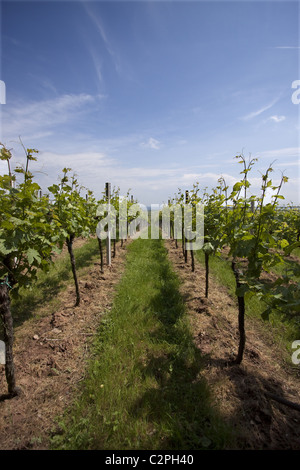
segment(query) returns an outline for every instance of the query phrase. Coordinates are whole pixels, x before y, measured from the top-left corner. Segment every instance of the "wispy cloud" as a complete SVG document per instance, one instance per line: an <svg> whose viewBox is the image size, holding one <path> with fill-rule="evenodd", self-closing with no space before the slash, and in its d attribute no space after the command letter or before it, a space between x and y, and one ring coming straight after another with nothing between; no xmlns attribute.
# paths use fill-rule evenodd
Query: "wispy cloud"
<svg viewBox="0 0 300 470"><path fill-rule="evenodd" d="M58 96L59 94L58 90L57 89L53 83L49 78L44 76L40 76L29 71L26 75L32 79L32 83L36 83L37 85L41 87L42 90L47 92L49 95L49 91L50 92L52 96Z"/></svg>
<svg viewBox="0 0 300 470"><path fill-rule="evenodd" d="M271 120L277 123L284 121L286 118L286 117L282 115L283 116L274 115L268 118L270 119L267 120Z"/></svg>
<svg viewBox="0 0 300 470"><path fill-rule="evenodd" d="M300 49L300 46L276 46L275 49Z"/></svg>
<svg viewBox="0 0 300 470"><path fill-rule="evenodd" d="M139 81L130 62L124 51L123 45L119 40L117 34L112 33L111 25L107 26L104 22L99 10L97 10L97 1L92 2L80 1L87 15L98 34L110 58L116 73L122 78L135 83L139 85ZM90 50L89 50L95 65L97 74L101 70L102 77L104 75L102 66L96 53Z"/></svg>
<svg viewBox="0 0 300 470"><path fill-rule="evenodd" d="M146 167L125 162L118 157L112 158L110 152L103 150L100 145L100 150L96 151L88 149L84 151L72 152L68 151L62 152L42 151L38 156L38 161L33 163L32 168L33 173L37 173L39 183L45 192L47 187L57 180L64 166L71 168L77 175L81 185L94 191L96 197L100 198L105 186L105 182L109 181L120 188L121 195L125 194L130 187L132 192L142 204L161 203L164 197L173 197L177 188L188 189L198 180L201 190L216 187L219 177L223 176L230 187L239 179L239 175L231 174L229 170L221 172L221 168L208 168L208 164L196 165L184 165L173 168L166 164ZM280 167L292 167L294 178L290 179L288 187L292 184L292 188L287 193L287 201L292 200L292 193L298 191L297 186L298 180L292 165L296 165L300 152L300 148L296 147L265 151L259 154L259 158L273 160L277 159L281 161ZM261 176L251 178L251 192L260 191ZM5 170L4 163L0 161L0 171ZM278 181L274 178L274 184ZM147 187L147 194L144 193ZM286 158L286 164L283 163Z"/></svg>
<svg viewBox="0 0 300 470"><path fill-rule="evenodd" d="M87 14L92 21L96 28L106 48L106 49L110 56L117 72L121 74L121 66L119 57L116 51L108 37L101 18L92 9L85 1L82 4Z"/></svg>
<svg viewBox="0 0 300 470"><path fill-rule="evenodd" d="M3 122L2 131L4 139L15 138L20 135L34 135L45 134L49 135L54 129L63 124L69 124L69 122L74 122L77 116L89 110L91 106L104 97L100 95L95 96L83 93L81 94L66 94L48 100L28 102L18 102L15 105L11 104L3 109Z"/></svg>
<svg viewBox="0 0 300 470"><path fill-rule="evenodd" d="M143 147L157 150L160 149L160 142L154 138L150 137L148 140L148 141L142 143L141 146Z"/></svg>
<svg viewBox="0 0 300 470"><path fill-rule="evenodd" d="M273 159L282 159L280 160L287 158L295 158L299 159L300 155L300 147L288 147L284 148L278 149L264 151L258 154L254 155L254 157Z"/></svg>
<svg viewBox="0 0 300 470"><path fill-rule="evenodd" d="M90 176L91 170L96 173L109 165L111 167L115 165L115 160L109 157L103 152L94 152L90 151L84 152L58 153L46 151L43 151L39 154L38 161L50 170L60 168L62 161L65 166L71 168L74 172L83 177Z"/></svg>
<svg viewBox="0 0 300 470"><path fill-rule="evenodd" d="M100 84L103 82L102 67L101 61L98 54L93 46L90 46L88 50L92 60L96 74L98 84Z"/></svg>
<svg viewBox="0 0 300 470"><path fill-rule="evenodd" d="M294 167L298 167L299 170L299 162L295 161L292 162L277 163L278 168L279 167L289 167L293 166Z"/></svg>
<svg viewBox="0 0 300 470"><path fill-rule="evenodd" d="M265 106L261 108L260 108L256 111L250 113L242 117L241 119L246 121L249 120L250 120L258 116L274 106L274 105L278 100L278 98L277 98L272 101L272 102Z"/></svg>

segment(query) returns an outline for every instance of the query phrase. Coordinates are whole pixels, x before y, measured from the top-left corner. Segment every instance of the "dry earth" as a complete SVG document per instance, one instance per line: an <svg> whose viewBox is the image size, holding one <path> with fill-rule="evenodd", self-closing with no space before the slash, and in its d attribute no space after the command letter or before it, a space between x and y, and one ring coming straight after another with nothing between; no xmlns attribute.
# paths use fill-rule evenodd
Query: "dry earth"
<svg viewBox="0 0 300 470"><path fill-rule="evenodd" d="M245 356L241 366L227 365L236 354L238 341L237 322L237 309L235 300L229 296L227 290L210 277L209 299L205 299L204 293L205 275L204 269L198 262L193 274L189 264L185 264L180 249L176 250L173 241L166 241L170 259L182 282L182 294L186 302L195 342L205 358L205 366L200 374L210 385L216 406L226 421L232 424L237 431L237 449L300 449L300 412L269 399L265 392L276 394L294 402L299 402L300 369L290 367L282 360L282 352L269 332L257 321L247 318L246 330L247 338ZM105 312L111 308L115 286L123 272L126 250L118 248L110 270L106 266L104 274L100 273L99 265L94 265L80 282L82 302L79 307L74 308L74 289L72 285L60 295L60 308L47 315L31 319L15 330L15 362L17 381L22 390L21 396L10 399L4 398L7 391L4 367L0 365L0 450L49 449L49 439L56 428L56 419L72 401L78 385L84 377L93 336Z"/></svg>
<svg viewBox="0 0 300 470"><path fill-rule="evenodd" d="M119 280L124 267L126 250L119 245L110 268L104 265L104 275L100 271L100 266L97 262L82 279L80 276L81 305L74 308L75 298L75 290L72 284L67 290L60 293L60 308L47 315L29 320L16 329L15 336L14 354L17 385L21 388L22 394L12 399L6 399L7 389L4 366L0 364L0 450L48 449L49 445L49 438L56 427L56 419L72 401L77 386L84 377L88 360L90 355L89 350L93 336L105 312L111 308L115 285ZM80 239L75 246L81 245Z"/></svg>
<svg viewBox="0 0 300 470"><path fill-rule="evenodd" d="M209 296L205 299L205 268L198 262L193 273L189 261L186 265L180 248L176 249L174 241L166 241L170 260L182 280L182 293L186 303L194 337L195 343L205 357L205 366L201 374L210 386L217 407L225 420L233 425L237 435L237 445L239 449L265 449L300 450L300 412L270 399L268 393L285 398L290 401L300 403L300 366L294 367L290 366L283 359L282 351L274 339L270 328L258 320L246 318L246 348L242 365L229 365L236 356L238 346L237 307L236 300L229 295L225 287L219 284L210 275Z"/></svg>

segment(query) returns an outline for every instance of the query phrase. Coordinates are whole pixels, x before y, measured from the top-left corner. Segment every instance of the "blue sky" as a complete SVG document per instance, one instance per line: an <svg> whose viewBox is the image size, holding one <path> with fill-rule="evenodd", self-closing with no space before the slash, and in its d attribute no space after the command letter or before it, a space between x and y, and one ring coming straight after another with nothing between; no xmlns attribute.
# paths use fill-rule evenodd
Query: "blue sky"
<svg viewBox="0 0 300 470"><path fill-rule="evenodd" d="M252 172L252 191L258 192L261 173L274 161L274 183L280 180L282 170L289 179L283 190L287 203L300 204L299 185L299 105L292 103L292 82L300 80L299 61L299 2L279 1L122 1L1 1L1 79L6 84L6 103L1 105L1 141L14 150L16 163L23 160L22 148L18 142L20 136L25 146L40 150L38 162L32 164L32 169L44 190L58 179L64 166L72 168L81 183L100 197L106 181L121 188L121 195L129 190L143 204L166 202L179 189L188 190L197 180L203 189L216 186L221 174L230 185L236 181L241 169L234 157L239 153L259 159ZM0 173L6 170L0 161Z"/></svg>

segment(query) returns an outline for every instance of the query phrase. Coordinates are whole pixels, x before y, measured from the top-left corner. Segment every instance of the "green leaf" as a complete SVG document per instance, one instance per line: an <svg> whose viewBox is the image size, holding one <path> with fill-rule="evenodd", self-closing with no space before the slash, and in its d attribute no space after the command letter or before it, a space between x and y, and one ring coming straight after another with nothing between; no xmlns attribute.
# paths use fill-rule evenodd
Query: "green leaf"
<svg viewBox="0 0 300 470"><path fill-rule="evenodd" d="M0 253L4 255L7 255L13 252L16 248L13 246L8 247L6 243L7 243L7 241L2 239L0 241Z"/></svg>
<svg viewBox="0 0 300 470"><path fill-rule="evenodd" d="M269 320L270 312L271 314L271 310L272 309L268 308L266 310L262 312L261 316L263 320L267 321Z"/></svg>
<svg viewBox="0 0 300 470"><path fill-rule="evenodd" d="M5 147L1 147L3 148L0 151L0 159L3 160L9 160L12 156L11 152L7 149Z"/></svg>
<svg viewBox="0 0 300 470"><path fill-rule="evenodd" d="M284 251L285 255L289 255L294 249L300 246L300 241L298 242L292 243L292 244L284 248Z"/></svg>
<svg viewBox="0 0 300 470"><path fill-rule="evenodd" d="M214 249L213 245L209 242L203 245L202 249L204 252L205 253L209 255L209 254L213 253Z"/></svg>
<svg viewBox="0 0 300 470"><path fill-rule="evenodd" d="M33 263L35 259L38 263L39 265L41 262L41 258L37 250L33 249L34 248L29 248L26 253L29 264L33 264Z"/></svg>
<svg viewBox="0 0 300 470"><path fill-rule="evenodd" d="M238 182L234 184L233 189L234 192L238 192L243 185L243 184L242 182Z"/></svg>
<svg viewBox="0 0 300 470"><path fill-rule="evenodd" d="M55 193L59 191L59 186L56 184L51 185L53 186L48 187L48 189L51 193Z"/></svg>
<svg viewBox="0 0 300 470"><path fill-rule="evenodd" d="M285 239L284 239L280 241L280 245L281 249L283 249L289 246L289 242Z"/></svg>

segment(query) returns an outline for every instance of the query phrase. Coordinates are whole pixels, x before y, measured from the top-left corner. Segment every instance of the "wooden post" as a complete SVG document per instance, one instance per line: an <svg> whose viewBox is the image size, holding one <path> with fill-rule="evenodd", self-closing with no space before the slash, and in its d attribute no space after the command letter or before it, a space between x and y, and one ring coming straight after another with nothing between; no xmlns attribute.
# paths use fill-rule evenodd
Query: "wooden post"
<svg viewBox="0 0 300 470"><path fill-rule="evenodd" d="M170 213L170 239L174 239L174 228L171 216L171 211ZM168 199L168 207L170 207L170 199Z"/></svg>
<svg viewBox="0 0 300 470"><path fill-rule="evenodd" d="M185 263L187 263L187 253L186 244L187 240L185 236L185 228L184 231L184 253ZM185 195L185 204L187 205L189 201L189 192L190 191L186 190Z"/></svg>
<svg viewBox="0 0 300 470"><path fill-rule="evenodd" d="M107 255L107 265L110 266L111 264L111 240L110 225L110 221L108 226L107 241L107 251L106 249ZM106 183L106 192L107 204L110 204L111 192L111 185L110 183ZM108 216L110 216L110 211L108 208Z"/></svg>

